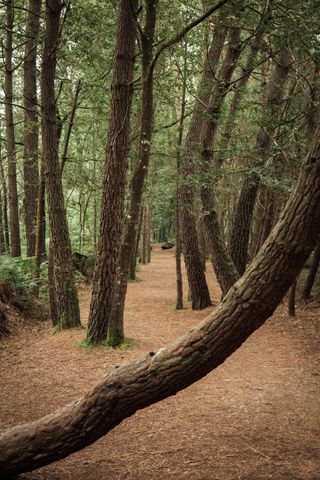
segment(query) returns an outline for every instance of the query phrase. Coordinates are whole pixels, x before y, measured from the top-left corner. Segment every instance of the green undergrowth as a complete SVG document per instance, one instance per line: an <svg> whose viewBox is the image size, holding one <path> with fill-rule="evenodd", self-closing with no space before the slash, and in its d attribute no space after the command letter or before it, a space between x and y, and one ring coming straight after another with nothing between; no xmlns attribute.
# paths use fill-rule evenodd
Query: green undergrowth
<svg viewBox="0 0 320 480"><path fill-rule="evenodd" d="M143 281L138 277L134 278L136 279L128 279L128 283L139 283Z"/></svg>

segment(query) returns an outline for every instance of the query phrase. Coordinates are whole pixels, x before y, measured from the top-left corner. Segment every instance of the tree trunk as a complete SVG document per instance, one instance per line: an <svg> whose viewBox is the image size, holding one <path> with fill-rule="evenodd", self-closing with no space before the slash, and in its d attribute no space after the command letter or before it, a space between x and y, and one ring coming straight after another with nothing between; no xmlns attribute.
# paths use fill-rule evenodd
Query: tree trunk
<svg viewBox="0 0 320 480"><path fill-rule="evenodd" d="M45 188L44 159L42 154L41 158L40 173L40 179L37 200L37 207L36 230L36 237L35 260L35 287L33 293L36 298L39 298L40 276L41 262L45 260L46 256L46 245L45 241L46 233L45 200Z"/></svg>
<svg viewBox="0 0 320 480"><path fill-rule="evenodd" d="M179 201L181 209L181 224L182 244L184 257L192 303L192 308L198 310L208 307L211 303L209 292L204 273L198 241L195 217L194 216L194 194L195 186L190 181L196 172L195 162L195 158L199 153L200 139L202 128L204 121L204 105L209 104L212 84L226 35L226 29L218 23L213 31L211 45L208 53L202 78L198 87L197 96L197 101L191 118L189 130L186 137L184 150L181 157L181 177L179 193Z"/></svg>
<svg viewBox="0 0 320 480"><path fill-rule="evenodd" d="M177 193L175 210L176 216L176 250L175 254L176 264L176 281L177 289L176 306L176 310L183 310L183 285L182 272L181 257L182 251L181 247L180 228L180 214L178 200L178 195Z"/></svg>
<svg viewBox="0 0 320 480"><path fill-rule="evenodd" d="M303 300L310 300L311 298L311 293L312 289L320 263L320 241L317 245L315 250L313 254L312 261L306 281L304 287L302 295Z"/></svg>
<svg viewBox="0 0 320 480"><path fill-rule="evenodd" d="M1 186L0 189L0 255L2 255L6 253L6 247L4 231L3 212L3 194Z"/></svg>
<svg viewBox="0 0 320 480"><path fill-rule="evenodd" d="M38 36L41 7L41 1L37 0L29 0L29 6L26 33L27 41L25 45L25 55L23 67L24 71L24 166L24 189L25 225L27 248L27 256L34 256L36 244L36 226L37 204L37 198L39 187L38 152L38 135L39 131L38 122L37 89L37 83L36 79L37 73L36 67Z"/></svg>
<svg viewBox="0 0 320 480"><path fill-rule="evenodd" d="M296 294L297 280L295 279L291 286L290 290L289 290L288 309L288 313L290 317L295 317L296 315L296 310L295 306L296 300Z"/></svg>
<svg viewBox="0 0 320 480"><path fill-rule="evenodd" d="M260 183L260 178L256 170L261 167L267 162L269 150L272 140L272 135L273 129L270 129L270 125L276 124L279 112L279 108L282 103L287 79L292 61L292 56L289 49L285 49L279 54L272 78L271 77L266 103L264 107L260 126L256 142L254 153L254 167L245 178L241 190L239 199L236 207L230 243L230 253L234 263L240 275L242 275L246 269L249 238L254 207L258 190Z"/></svg>
<svg viewBox="0 0 320 480"><path fill-rule="evenodd" d="M212 166L213 152L219 120L224 99L226 94L241 51L240 34L240 28L231 28L228 36L229 44L224 61L218 73L217 80L214 85L207 111L207 118L204 124L201 139L202 148L201 155L202 159L201 166L203 176L205 176ZM202 181L201 198L203 209L203 217L209 248L210 255L216 275L222 291L222 295L225 295L231 287L237 280L239 276L226 247L219 225L217 216L214 211L214 188L221 165L215 164L215 178Z"/></svg>
<svg viewBox="0 0 320 480"><path fill-rule="evenodd" d="M143 208L143 221L142 242L142 264L145 265L149 263L149 251L150 245L149 238L150 240L149 231L150 227L149 218L149 205L144 205Z"/></svg>
<svg viewBox="0 0 320 480"><path fill-rule="evenodd" d="M139 223L140 212L145 180L148 170L150 159L150 151L152 136L154 108L153 101L153 70L150 69L152 58L156 17L157 2L153 0L146 0L145 26L141 35L142 59L142 99L140 128L139 159L131 180L130 197L130 201L124 237L121 248L119 267L119 283L117 289L115 303L110 324L110 329L114 332L110 338L121 342L124 336L123 326L124 324L124 313L125 301L131 261L135 251L135 245ZM144 206L143 241L143 263L148 263L150 259L149 251L150 247L150 239L148 239L148 234L150 230L149 215L150 211L148 206ZM117 346L114 342L113 346Z"/></svg>
<svg viewBox="0 0 320 480"><path fill-rule="evenodd" d="M59 309L57 299L57 290L55 274L54 261L53 243L51 238L49 244L48 267L48 285L49 295L50 315L51 321L53 326L59 328Z"/></svg>
<svg viewBox="0 0 320 480"><path fill-rule="evenodd" d="M129 274L129 279L134 280L136 280L136 264L138 260L139 256L139 249L141 234L143 218L143 210L141 207L141 211L139 215L139 221L137 235L135 245L135 249L130 262L131 264L130 268L131 270Z"/></svg>
<svg viewBox="0 0 320 480"><path fill-rule="evenodd" d="M0 170L1 184L3 195L3 223L4 227L5 247L6 252L7 254L10 250L9 225L8 216L8 196L7 185L4 170L3 163L3 159L0 153Z"/></svg>
<svg viewBox="0 0 320 480"><path fill-rule="evenodd" d="M182 88L180 112L179 130L177 146L176 163L177 176L175 202L175 219L176 241L176 250L175 254L176 266L176 285L177 289L176 304L176 310L183 310L183 283L181 259L182 252L181 237L180 207L179 198L181 163L181 149L183 141L183 135L185 114L186 100L187 76L187 42L185 39L184 46L184 62L182 76Z"/></svg>
<svg viewBox="0 0 320 480"><path fill-rule="evenodd" d="M20 239L19 210L17 184L16 152L15 145L15 137L13 113L12 103L13 99L13 68L12 63L13 41L14 0L8 0L6 3L6 32L5 55L5 81L4 85L5 101L6 134L7 146L8 168L8 182L9 204L9 211L10 219L9 223L11 242L11 253L13 257L17 257L21 255Z"/></svg>
<svg viewBox="0 0 320 480"><path fill-rule="evenodd" d="M121 243L124 208L125 185L128 160L129 137L131 105L132 101L135 48L135 14L137 5L135 0L120 0L119 5L119 11L116 37L111 99L109 121L109 127L106 154L101 211L99 244L96 259L93 288L88 325L87 342L93 344L98 344L106 341L114 299L118 269L119 252Z"/></svg>
<svg viewBox="0 0 320 480"><path fill-rule="evenodd" d="M0 477L4 479L11 475L32 470L62 458L92 443L137 411L178 392L200 379L224 362L272 314L301 269L319 237L320 229L320 131L319 127L295 190L288 203L284 212L269 238L244 275L226 295L217 312L211 314L197 326L192 328L188 333L165 348L150 353L140 360L113 367L93 389L80 399L37 421L3 430L0 437Z"/></svg>
<svg viewBox="0 0 320 480"><path fill-rule="evenodd" d="M257 254L263 244L270 233L272 229L275 219L275 192L267 187L259 190L263 195L263 205L257 213L258 221L258 230L256 239L251 248L252 252L252 258Z"/></svg>
<svg viewBox="0 0 320 480"><path fill-rule="evenodd" d="M63 151L61 159L61 172L63 172L64 167L67 160L67 157L68 149L70 141L72 129L74 122L76 112L78 105L78 99L81 89L81 80L78 80L76 85L73 103L70 114L70 118L68 124L66 133L66 137L64 143Z"/></svg>
<svg viewBox="0 0 320 480"><path fill-rule="evenodd" d="M45 167L47 197L50 229L53 253L56 284L57 290L58 314L57 329L77 327L81 326L77 290L74 278L74 270L71 253L71 247L69 235L60 168L58 156L57 135L57 113L54 86L56 67L57 45L59 40L60 22L60 16L62 5L61 0L48 0L46 4L46 27L45 40L43 52L41 78L42 124L42 143Z"/></svg>
<svg viewBox="0 0 320 480"><path fill-rule="evenodd" d="M0 144L0 254L2 255L6 253L7 253L7 249L5 231L5 217L4 202L7 200L4 198L6 195L6 189L4 188L4 184L2 176L2 172L3 168L2 163L2 154L1 141Z"/></svg>

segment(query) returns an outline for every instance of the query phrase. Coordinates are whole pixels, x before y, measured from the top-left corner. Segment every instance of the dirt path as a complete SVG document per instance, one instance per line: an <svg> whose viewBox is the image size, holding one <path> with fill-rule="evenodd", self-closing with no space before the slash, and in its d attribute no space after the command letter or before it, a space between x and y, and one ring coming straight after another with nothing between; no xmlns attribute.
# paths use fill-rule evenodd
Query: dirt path
<svg viewBox="0 0 320 480"><path fill-rule="evenodd" d="M318 399L320 379L318 345L320 319L319 310L300 310L297 321L289 320L282 305L270 321L256 333L223 365L196 384L175 396L139 412L125 421L96 444L62 461L21 477L30 480L150 480L172 479L213 480L320 480L319 404ZM74 331L52 336L49 322L25 327L20 334L7 340L0 348L1 373L0 414L0 428L37 418L78 397L91 388L110 365L138 357L146 352L160 347L181 334L208 314L211 309L192 313L189 303L184 311L175 311L175 278L173 250L162 252L157 246L153 248L152 263L139 272L140 282L130 284L126 312L126 335L135 340L135 347L128 350L107 352L102 349L87 349L78 345L84 337L84 331ZM89 289L82 289L81 296L83 322L87 316L90 298ZM219 291L210 269L207 274L213 301L218 304Z"/></svg>

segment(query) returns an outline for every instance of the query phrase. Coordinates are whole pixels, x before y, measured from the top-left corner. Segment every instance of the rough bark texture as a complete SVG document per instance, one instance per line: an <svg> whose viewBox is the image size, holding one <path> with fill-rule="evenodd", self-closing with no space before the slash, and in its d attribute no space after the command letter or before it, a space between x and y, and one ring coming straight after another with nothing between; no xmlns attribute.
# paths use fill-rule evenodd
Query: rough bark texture
<svg viewBox="0 0 320 480"><path fill-rule="evenodd" d="M289 290L288 309L288 313L290 317L295 317L296 315L296 310L295 306L296 302L296 295L297 279L295 279L291 286L290 290Z"/></svg>
<svg viewBox="0 0 320 480"><path fill-rule="evenodd" d="M184 150L181 156L181 179L179 191L179 200L181 211L181 228L184 259L187 272L188 281L192 304L192 308L197 310L205 308L211 304L210 297L203 269L201 255L198 242L196 223L194 215L194 196L195 186L191 180L196 171L195 158L200 153L200 139L204 118L205 106L209 103L212 84L225 38L227 30L218 23L213 31L211 45L208 53L202 78L198 87L197 97L197 101L191 118L189 130L186 137Z"/></svg>
<svg viewBox="0 0 320 480"><path fill-rule="evenodd" d="M5 254L7 250L6 247L5 229L4 208L4 201L5 189L3 188L3 184L1 172L2 166L2 155L1 142L0 144L0 253L1 255Z"/></svg>
<svg viewBox="0 0 320 480"><path fill-rule="evenodd" d="M142 264L146 264L150 263L150 250L151 246L150 243L150 207L148 204L143 206L143 223L142 240L141 244L142 248Z"/></svg>
<svg viewBox="0 0 320 480"><path fill-rule="evenodd" d="M210 101L207 110L207 115L203 127L201 138L202 149L201 154L201 167L203 175L212 170L213 152L220 115L225 96L227 91L241 51L240 32L240 28L231 28L228 38L229 44L224 61L220 69L212 92ZM209 253L213 264L214 270L222 290L222 294L225 295L234 283L238 280L239 276L226 247L220 227L217 216L214 211L214 185L216 182L216 178L208 180L202 181L201 198L203 209L203 216L209 248ZM216 176L221 165L217 165L214 174Z"/></svg>
<svg viewBox="0 0 320 480"><path fill-rule="evenodd" d="M116 36L115 51L109 121L109 128L107 141L100 223L100 234L96 260L91 304L88 325L87 342L97 344L106 341L114 299L118 267L119 252L121 243L122 228L124 211L124 202L126 175L128 162L128 146L133 85L133 80L135 49L135 14L137 5L135 0L120 0L119 5L119 11Z"/></svg>
<svg viewBox="0 0 320 480"><path fill-rule="evenodd" d="M257 236L254 245L252 258L256 255L264 242L270 233L275 222L276 204L275 206L276 200L275 202L276 193L270 189L264 186L264 189L260 189L260 191L263 195L261 200L263 203L258 210L257 215L258 227Z"/></svg>
<svg viewBox="0 0 320 480"><path fill-rule="evenodd" d="M4 231L5 243L5 247L7 254L10 250L9 226L8 213L8 194L6 178L5 176L3 164L3 160L1 154L0 155L0 168L1 186L3 194L3 217Z"/></svg>
<svg viewBox="0 0 320 480"><path fill-rule="evenodd" d="M19 210L17 186L16 152L15 147L15 137L13 113L12 103L13 99L13 67L12 63L13 41L14 2L10 0L6 2L6 31L5 54L5 80L4 84L5 102L6 135L7 145L8 169L9 219L9 223L11 242L11 251L13 258L21 255L20 239Z"/></svg>
<svg viewBox="0 0 320 480"><path fill-rule="evenodd" d="M285 49L279 54L274 72L270 82L266 103L263 110L260 128L257 137L254 153L254 168L245 178L241 190L239 199L236 208L230 242L230 253L234 263L240 275L245 271L247 262L247 255L249 238L252 219L256 198L260 182L260 178L257 169L263 166L266 162L268 158L269 150L272 140L273 125L277 122L280 107L282 103L287 79L292 61L292 56L289 49Z"/></svg>
<svg viewBox="0 0 320 480"><path fill-rule="evenodd" d="M319 127L295 190L271 235L244 275L225 296L217 312L211 315L183 337L165 348L149 353L145 358L112 368L96 387L80 399L37 421L4 430L0 436L0 477L4 479L11 475L31 470L62 458L92 443L135 412L169 396L197 381L223 362L271 315L296 277L319 237L320 227L320 131Z"/></svg>
<svg viewBox="0 0 320 480"><path fill-rule="evenodd" d="M217 279L222 292L223 297L240 277L236 269L226 246L224 238L221 231L216 212L213 210L204 214L204 222L207 233L207 240L210 250L210 255Z"/></svg>
<svg viewBox="0 0 320 480"><path fill-rule="evenodd" d="M39 294L40 274L41 262L45 260L46 256L45 231L46 222L45 209L45 178L44 169L45 171L44 163L43 154L41 158L40 174L40 178L37 199L37 207L36 230L36 237L35 260L35 283L36 283L33 294L37 298Z"/></svg>
<svg viewBox="0 0 320 480"><path fill-rule="evenodd" d="M48 0L46 4L46 31L42 62L41 81L42 125L42 141L45 169L47 195L49 219L54 261L58 308L58 328L61 329L81 326L77 291L74 279L74 271L64 199L60 167L58 159L57 136L57 125L56 102L54 88L54 83L56 68L56 57L59 34L60 15L62 4L59 0Z"/></svg>
<svg viewBox="0 0 320 480"><path fill-rule="evenodd" d="M57 288L55 274L54 260L53 243L50 238L49 248L48 263L48 292L49 296L50 314L50 318L53 326L55 327L59 326L59 309L57 299Z"/></svg>
<svg viewBox="0 0 320 480"><path fill-rule="evenodd" d="M179 130L177 146L176 163L177 177L175 203L175 219L176 241L176 250L175 254L176 266L176 284L177 288L176 303L176 310L183 310L183 288L182 265L181 257L182 255L181 229L180 214L179 191L179 185L181 166L181 148L183 141L184 119L185 114L186 98L187 76L187 42L185 42L184 49L184 65L182 77L182 88L180 114Z"/></svg>
<svg viewBox="0 0 320 480"><path fill-rule="evenodd" d="M23 89L24 99L24 189L25 225L27 248L27 256L35 256L36 238L37 196L39 187L38 152L38 135L39 131L38 120L36 69L37 48L41 5L41 1L37 0L29 0L27 25L26 30L27 41L25 47L25 55L23 67L24 73L24 85Z"/></svg>
<svg viewBox="0 0 320 480"><path fill-rule="evenodd" d="M6 248L4 232L3 212L3 201L2 190L0 186L0 255L2 255L6 253Z"/></svg>
<svg viewBox="0 0 320 480"><path fill-rule="evenodd" d="M154 0L146 0L146 16L144 29L141 33L142 61L142 88L139 157L137 165L132 176L130 194L130 201L124 237L121 247L119 266L119 276L115 302L111 317L110 328L112 331L112 339L117 342L121 342L124 336L124 311L128 280L131 260L135 253L135 244L137 237L137 231L139 227L140 212L145 179L148 171L150 156L150 150L152 135L154 106L153 105L153 70L149 71L152 58L156 17L156 6L157 2ZM147 245L145 251L148 257L149 244ZM146 226L148 225L144 224L144 234Z"/></svg>

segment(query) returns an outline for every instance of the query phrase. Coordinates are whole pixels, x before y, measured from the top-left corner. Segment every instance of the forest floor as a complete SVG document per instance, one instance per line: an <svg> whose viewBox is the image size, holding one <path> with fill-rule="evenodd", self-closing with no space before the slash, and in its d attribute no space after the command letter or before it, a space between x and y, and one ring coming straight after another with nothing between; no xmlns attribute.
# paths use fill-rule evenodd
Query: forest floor
<svg viewBox="0 0 320 480"><path fill-rule="evenodd" d="M318 398L320 382L319 351L320 309L311 306L299 307L296 319L288 319L284 303L278 309L273 317L221 366L202 380L176 395L135 414L93 445L63 460L20 477L29 480L158 480L164 479L221 480L320 480L320 404ZM75 330L53 335L49 322L27 323L20 329L19 333L3 341L0 347L0 428L35 419L52 411L79 397L94 385L111 365L139 357L145 353L163 346L183 333L218 306L220 293L212 272L208 267L207 276L214 306L199 312L192 311L188 302L184 311L175 311L175 263L173 250L162 251L157 245L153 247L151 264L144 266L138 274L140 281L129 285L125 322L127 336L134 340L134 346L125 350L90 349L80 346L85 334L84 330ZM87 318L90 301L90 287L82 287L80 291L83 324Z"/></svg>

